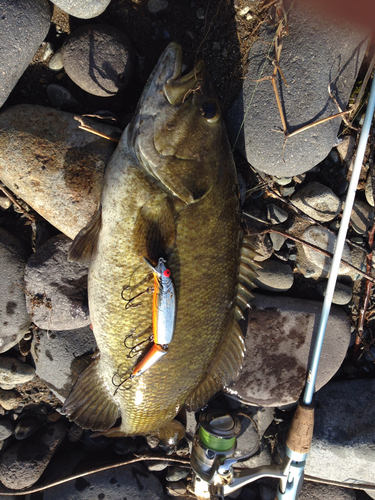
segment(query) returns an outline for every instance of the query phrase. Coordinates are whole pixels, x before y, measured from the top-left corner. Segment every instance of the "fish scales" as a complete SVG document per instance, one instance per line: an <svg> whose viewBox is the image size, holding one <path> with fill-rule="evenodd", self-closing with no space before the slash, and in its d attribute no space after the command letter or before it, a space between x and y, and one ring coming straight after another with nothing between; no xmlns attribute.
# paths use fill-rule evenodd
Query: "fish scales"
<svg viewBox="0 0 375 500"><path fill-rule="evenodd" d="M75 240L70 254L79 253L91 233L97 233L90 264L88 284L90 315L99 352L94 368L81 376L65 404L67 415L83 427L106 432L114 423L117 416L121 417L121 425L107 432L108 436L150 434L168 437L168 427L184 404L190 401L198 387L206 400L216 392L231 374L229 364L240 370L243 351L238 346L238 331L235 327L234 311L241 242L240 212L235 166L216 102L206 84L204 69L200 63L190 74L181 77L181 48L173 43L168 46L151 76L138 106L135 118L125 131L106 171L101 198L101 214L95 220L95 227L87 227ZM154 277L143 257L155 264L159 257L165 257L175 286L177 309L174 335L166 355L138 378L128 378L150 344L152 317L152 293L144 293L128 302L131 298L152 287ZM236 343L237 358L229 359L231 335ZM185 133L196 128L193 141L188 150L189 137ZM131 347L142 341L139 352L131 351ZM221 359L226 360L228 367L215 365ZM80 402L84 393L85 403Z"/></svg>

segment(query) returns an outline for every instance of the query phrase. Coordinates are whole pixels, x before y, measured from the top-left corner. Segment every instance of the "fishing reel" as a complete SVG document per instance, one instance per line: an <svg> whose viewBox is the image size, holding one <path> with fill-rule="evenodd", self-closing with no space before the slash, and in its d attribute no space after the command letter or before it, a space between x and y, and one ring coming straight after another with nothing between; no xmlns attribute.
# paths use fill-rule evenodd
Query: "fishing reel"
<svg viewBox="0 0 375 500"><path fill-rule="evenodd" d="M304 457L295 455L287 448L287 454L283 463L279 465L268 465L251 468L234 469L235 464L248 458L253 453L237 458L233 458L237 445L237 437L241 430L239 419L221 410L206 410L201 413L192 446L191 457L191 464L193 475L190 490L199 500L224 500L224 498L245 485L262 478L276 478L280 480L276 498L280 500L288 500L297 499L303 482Z"/></svg>

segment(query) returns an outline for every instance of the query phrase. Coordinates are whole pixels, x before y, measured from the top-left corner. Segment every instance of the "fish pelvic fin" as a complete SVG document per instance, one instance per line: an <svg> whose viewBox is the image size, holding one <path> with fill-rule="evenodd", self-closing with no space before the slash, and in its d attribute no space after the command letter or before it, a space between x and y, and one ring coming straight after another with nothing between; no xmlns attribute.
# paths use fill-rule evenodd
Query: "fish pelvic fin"
<svg viewBox="0 0 375 500"><path fill-rule="evenodd" d="M89 264L96 249L96 248L102 220L102 211L101 204L95 213L92 219L76 236L68 252L68 261L73 261L85 264Z"/></svg>
<svg viewBox="0 0 375 500"><path fill-rule="evenodd" d="M176 230L173 206L171 201L167 195L162 194L152 197L147 204L142 206L138 213L134 230L134 239L136 247L140 254L153 264L155 264L161 256L168 258L172 251L175 243L176 234Z"/></svg>
<svg viewBox="0 0 375 500"><path fill-rule="evenodd" d="M151 435L156 437L162 441L166 445L171 445L169 446L176 445L185 435L185 427L178 421L174 419L170 422L156 431L151 434Z"/></svg>
<svg viewBox="0 0 375 500"><path fill-rule="evenodd" d="M95 358L90 364L82 373L79 377L70 394L66 400L63 407L63 411L69 419L75 422L84 429L90 429L94 431L105 431L111 428L115 423L119 414L119 409L113 397L98 372L98 368L99 358Z"/></svg>
<svg viewBox="0 0 375 500"><path fill-rule="evenodd" d="M224 337L220 343L213 357L213 360L210 365L205 379L185 402L185 407L190 411L196 411L205 406L209 399L226 385L235 379L242 367L245 349L245 345L243 335L237 321L233 318L232 323L232 328L229 334Z"/></svg>

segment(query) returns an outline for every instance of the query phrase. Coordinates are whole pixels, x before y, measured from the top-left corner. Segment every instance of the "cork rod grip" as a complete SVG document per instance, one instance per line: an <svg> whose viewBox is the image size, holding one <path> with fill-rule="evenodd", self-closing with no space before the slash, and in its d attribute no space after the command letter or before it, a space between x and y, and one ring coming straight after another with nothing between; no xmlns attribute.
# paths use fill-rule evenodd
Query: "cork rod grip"
<svg viewBox="0 0 375 500"><path fill-rule="evenodd" d="M293 451L303 454L308 452L310 448L313 435L314 419L314 410L313 406L307 406L302 403L299 403L293 418L286 441L287 446Z"/></svg>

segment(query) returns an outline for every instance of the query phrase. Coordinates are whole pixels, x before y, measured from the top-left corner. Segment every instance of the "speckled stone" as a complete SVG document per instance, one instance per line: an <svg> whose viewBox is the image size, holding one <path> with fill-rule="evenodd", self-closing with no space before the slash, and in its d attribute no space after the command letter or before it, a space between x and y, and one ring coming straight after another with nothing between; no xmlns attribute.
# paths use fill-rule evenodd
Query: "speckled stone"
<svg viewBox="0 0 375 500"><path fill-rule="evenodd" d="M292 287L294 280L292 269L288 264L275 260L267 260L262 262L261 268L257 270L258 277L254 281L255 285L264 290L278 292L282 292L288 290Z"/></svg>
<svg viewBox="0 0 375 500"><path fill-rule="evenodd" d="M4 229L0 227L0 281L1 285L0 304L0 353L5 352L18 343L29 328L31 321L26 309L26 305L25 294L23 290L25 286L23 278L24 274L26 254L21 244L14 236Z"/></svg>
<svg viewBox="0 0 375 500"><path fill-rule="evenodd" d="M362 235L366 234L371 224L374 219L374 211L372 206L365 202L361 200L355 200L352 211L350 221L353 228L357 233Z"/></svg>
<svg viewBox="0 0 375 500"><path fill-rule="evenodd" d="M370 171L367 176L365 188L365 193L366 199L370 206L373 207L374 207L374 201L372 185L371 172L372 171Z"/></svg>
<svg viewBox="0 0 375 500"><path fill-rule="evenodd" d="M109 4L111 0L51 0L55 5L65 12L75 17L84 19L88 19L96 17L103 13Z"/></svg>
<svg viewBox="0 0 375 500"><path fill-rule="evenodd" d="M301 395L305 382L307 364L310 351L311 338L316 337L322 306L322 302L270 295L265 296L255 293L255 299L252 300L247 323L243 322L242 328L246 335L245 339L246 347L244 366L237 380L225 390L249 404L264 406L281 406L296 402ZM346 355L350 340L351 332L349 320L344 311L336 306L332 306L328 322L317 379L316 388L318 389L327 383L337 371Z"/></svg>
<svg viewBox="0 0 375 500"><path fill-rule="evenodd" d="M332 303L338 305L346 305L351 301L353 293L353 287L344 283L337 282L335 288L332 300ZM327 281L317 283L317 288L323 297L325 295L327 285Z"/></svg>
<svg viewBox="0 0 375 500"><path fill-rule="evenodd" d="M68 262L68 251L73 241L66 236L61 234L50 239L28 259L25 272L25 281L28 292L26 299L28 311L33 321L39 328L49 330L72 330L90 325L87 294L87 282L88 266L74 262ZM40 302L36 302L35 297L41 299Z"/></svg>
<svg viewBox="0 0 375 500"><path fill-rule="evenodd" d="M297 191L291 198L292 203L303 212L315 220L323 222L331 221L333 219L338 215L341 209L341 200L335 195L331 189L317 182L310 182Z"/></svg>
<svg viewBox="0 0 375 500"><path fill-rule="evenodd" d="M167 500L168 498L164 493L160 481L141 464L131 464L133 465L119 467L109 470L96 473L89 476L80 478L46 490L43 495L43 500L56 500L56 498L62 498L65 500L77 500L77 489L79 492L79 500L92 500L94 499L117 500L125 498L128 500Z"/></svg>
<svg viewBox="0 0 375 500"><path fill-rule="evenodd" d="M54 453L65 437L66 433L66 428L60 423L55 424L51 424L36 433L28 439L23 441L19 441L8 449L2 455L2 459L0 465L0 479L4 486L11 489L20 490L28 487L34 484L43 473Z"/></svg>
<svg viewBox="0 0 375 500"><path fill-rule="evenodd" d="M0 115L0 179L9 189L26 202L43 217L62 232L73 239L76 235L91 219L97 208L105 167L115 148L115 143L79 129L73 114L35 105L18 105L8 109ZM95 128L110 135L119 129L87 121Z"/></svg>
<svg viewBox="0 0 375 500"><path fill-rule="evenodd" d="M15 358L6 356L0 356L0 387L5 390L14 388L16 385L28 382L34 378L35 374L35 369L30 365L26 363L23 363Z"/></svg>
<svg viewBox="0 0 375 500"><path fill-rule="evenodd" d="M22 399L21 395L16 392L17 391L10 390L6 390L0 389L0 403L1 407L8 411L16 409L19 405Z"/></svg>

